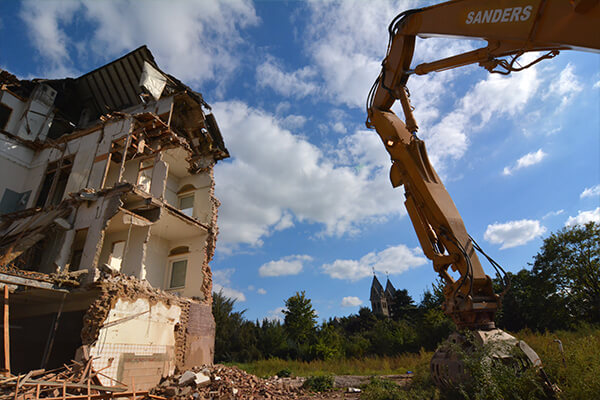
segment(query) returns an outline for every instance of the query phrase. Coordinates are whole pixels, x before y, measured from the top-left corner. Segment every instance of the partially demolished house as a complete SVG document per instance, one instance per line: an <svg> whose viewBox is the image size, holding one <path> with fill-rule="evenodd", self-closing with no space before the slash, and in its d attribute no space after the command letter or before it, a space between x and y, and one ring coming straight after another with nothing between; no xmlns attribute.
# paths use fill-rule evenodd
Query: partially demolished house
<svg viewBox="0 0 600 400"><path fill-rule="evenodd" d="M202 96L160 69L145 45L119 59L75 79L43 80L21 80L0 69L0 284L9 288L10 333L10 364L14 372L59 366L73 358L93 358L93 370L100 371L106 385L111 378L129 384L132 376L138 389L155 385L160 376L173 372L175 368L212 362L215 326L211 311L211 272L209 266L216 245L218 200L214 196L213 165L229 156L215 119Z"/></svg>

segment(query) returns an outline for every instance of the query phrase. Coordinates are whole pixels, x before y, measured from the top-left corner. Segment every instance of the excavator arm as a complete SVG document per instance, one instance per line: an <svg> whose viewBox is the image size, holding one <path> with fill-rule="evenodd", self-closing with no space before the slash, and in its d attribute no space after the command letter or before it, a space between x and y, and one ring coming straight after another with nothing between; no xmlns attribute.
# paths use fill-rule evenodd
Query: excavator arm
<svg viewBox="0 0 600 400"><path fill-rule="evenodd" d="M381 72L370 92L367 105L367 127L376 129L392 160L390 179L394 187L404 185L406 199L405 204L425 255L433 261L434 269L445 282L445 310L460 328L489 330L494 328L494 316L500 302L500 296L494 293L491 279L485 274L475 250L478 246L472 240L455 205L429 160L424 143L415 135L418 129L409 100L406 85L410 74L420 75L476 63L490 71L506 74L525 68L539 61L556 56L559 51L571 49L598 50L600 46L600 0L456 0L425 8L407 11L397 16L389 26L390 39ZM411 67L416 36L423 37L441 36L446 37L479 38L488 42L486 47ZM516 67L516 61L522 54L534 51L546 52L533 62L523 67ZM390 110L396 100L400 100L405 118L404 122ZM458 271L460 277L454 280L447 268Z"/></svg>

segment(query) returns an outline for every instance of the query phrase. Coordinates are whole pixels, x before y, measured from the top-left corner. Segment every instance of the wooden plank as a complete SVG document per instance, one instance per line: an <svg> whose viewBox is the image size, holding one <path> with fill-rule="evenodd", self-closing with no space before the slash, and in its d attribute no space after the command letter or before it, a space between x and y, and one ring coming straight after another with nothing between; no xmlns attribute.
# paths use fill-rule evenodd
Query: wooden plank
<svg viewBox="0 0 600 400"><path fill-rule="evenodd" d="M39 384L43 386L53 387L57 387L62 388L64 384L66 388L76 388L85 389L88 387L87 384L82 384L64 381L64 382L37 380L36 380L31 379L22 383L21 386L35 386ZM127 390L127 387L111 386L91 385L90 388L94 390L106 391L117 392L123 392Z"/></svg>
<svg viewBox="0 0 600 400"><path fill-rule="evenodd" d="M10 374L10 347L9 312L9 296L8 285L4 284L4 320L3 319L4 326L4 369L9 377Z"/></svg>
<svg viewBox="0 0 600 400"><path fill-rule="evenodd" d="M88 397L88 394L78 395L69 396L65 399L70 400L80 400L89 398L92 399L122 398L123 397L133 397L134 393L132 392L121 392L119 393L111 393L93 394ZM160 400L166 399L164 397L149 395L149 391L139 391L135 392L135 396L139 397L144 396L148 396L155 399ZM47 397L42 400L63 400L63 397Z"/></svg>
<svg viewBox="0 0 600 400"><path fill-rule="evenodd" d="M65 289L59 288L52 283L48 282L11 275L0 273L0 283L6 283L16 285L36 288L50 290L57 292L69 293L69 291Z"/></svg>

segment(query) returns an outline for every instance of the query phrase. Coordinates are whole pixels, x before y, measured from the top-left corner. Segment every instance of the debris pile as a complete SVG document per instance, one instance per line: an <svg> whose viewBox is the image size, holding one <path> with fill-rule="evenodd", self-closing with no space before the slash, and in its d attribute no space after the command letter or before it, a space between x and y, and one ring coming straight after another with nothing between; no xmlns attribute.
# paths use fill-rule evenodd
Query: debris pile
<svg viewBox="0 0 600 400"><path fill-rule="evenodd" d="M31 400L43 399L47 400L84 399L133 398L150 398L148 391L135 391L135 387L129 388L118 381L116 386L108 386L102 385L99 379L100 371L96 371L91 367L91 360L84 363L75 361L61 368L47 371L43 369L30 371L22 375L0 378L0 399ZM162 400L157 395L154 399Z"/></svg>
<svg viewBox="0 0 600 400"><path fill-rule="evenodd" d="M303 382L303 378L283 378L273 377L265 380L247 373L236 367L227 367L223 365L217 365L196 367L179 375L174 375L163 379L159 385L150 391L150 395L157 395L171 399L216 400L243 399L299 399L302 395L300 388Z"/></svg>

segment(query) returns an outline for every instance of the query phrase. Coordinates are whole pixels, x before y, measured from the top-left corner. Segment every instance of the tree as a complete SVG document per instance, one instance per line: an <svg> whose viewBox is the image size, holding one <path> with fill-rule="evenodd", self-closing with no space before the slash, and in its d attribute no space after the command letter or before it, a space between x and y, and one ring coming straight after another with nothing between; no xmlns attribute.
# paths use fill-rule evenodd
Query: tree
<svg viewBox="0 0 600 400"><path fill-rule="evenodd" d="M600 322L600 224L591 222L583 226L579 225L564 228L545 239L541 250L535 257L533 268L533 273L543 277L555 285L558 294L565 298L569 312L575 319L591 322Z"/></svg>
<svg viewBox="0 0 600 400"><path fill-rule="evenodd" d="M416 316L417 308L412 297L408 293L407 289L395 290L394 298L392 304L392 315L393 319L397 321L402 320L413 321Z"/></svg>
<svg viewBox="0 0 600 400"><path fill-rule="evenodd" d="M285 303L286 308L283 312L285 316L284 319L284 328L287 335L290 340L297 345L308 344L314 337L317 319L317 315L311 304L311 300L306 297L304 290L287 299Z"/></svg>
<svg viewBox="0 0 600 400"><path fill-rule="evenodd" d="M239 340L238 336L245 321L243 315L245 311L233 312L236 299L228 298L221 291L218 293L213 293L213 298L212 311L216 326L215 339L215 353L214 357L216 362L221 361L233 361L236 350L236 345Z"/></svg>

